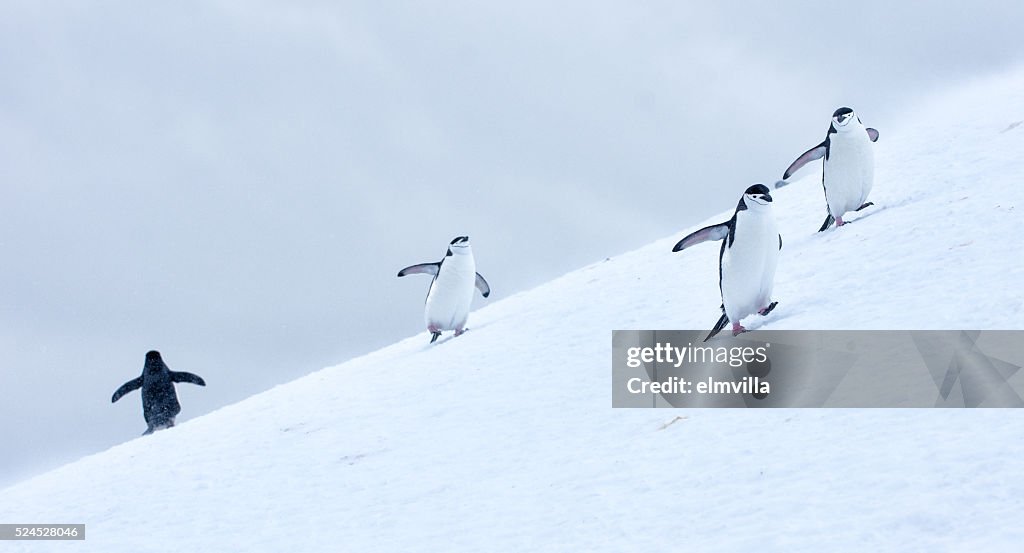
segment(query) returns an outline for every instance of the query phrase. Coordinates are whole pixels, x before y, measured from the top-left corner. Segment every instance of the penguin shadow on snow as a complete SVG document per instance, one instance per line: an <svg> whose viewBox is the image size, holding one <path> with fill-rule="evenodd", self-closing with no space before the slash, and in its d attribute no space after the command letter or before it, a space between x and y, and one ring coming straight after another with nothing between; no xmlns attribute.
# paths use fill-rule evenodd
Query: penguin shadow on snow
<svg viewBox="0 0 1024 553"><path fill-rule="evenodd" d="M744 332L751 332L766 329L771 326L780 321L784 321L805 312L795 304L787 302L785 311L780 312L777 308L772 310L766 315L751 316L746 318L747 323L744 327ZM717 335L705 341L713 341L722 338Z"/></svg>
<svg viewBox="0 0 1024 553"><path fill-rule="evenodd" d="M871 218L879 215L886 216L890 210L897 210L904 206L915 203L914 198L906 198L896 202L880 204L875 204L871 207L863 211L859 212L857 218L845 221L844 228L848 225L861 222L867 223L871 223ZM817 232L806 237L813 241L822 241L829 243L840 239L845 235L842 228L833 226L822 232ZM864 225L854 225L854 229L862 229Z"/></svg>
<svg viewBox="0 0 1024 553"><path fill-rule="evenodd" d="M415 350L418 352L424 352L434 350L442 345L447 343L455 338L453 334L432 339L428 344L422 345Z"/></svg>
<svg viewBox="0 0 1024 553"><path fill-rule="evenodd" d="M457 336L453 334L445 336L441 336L418 348L416 351L420 352L432 350L450 342L459 337L463 337L463 335L468 335L472 336L474 330L478 331L491 325L493 321L492 322L482 323L478 325L474 325L472 328L468 327L464 328L462 334Z"/></svg>
<svg viewBox="0 0 1024 553"><path fill-rule="evenodd" d="M865 220L878 213L889 208L883 205L881 206L874 205L861 212L857 218L845 220L843 226L850 225ZM842 235L842 229L836 226L832 226L824 231L815 233L810 237L813 239L824 240L831 241Z"/></svg>

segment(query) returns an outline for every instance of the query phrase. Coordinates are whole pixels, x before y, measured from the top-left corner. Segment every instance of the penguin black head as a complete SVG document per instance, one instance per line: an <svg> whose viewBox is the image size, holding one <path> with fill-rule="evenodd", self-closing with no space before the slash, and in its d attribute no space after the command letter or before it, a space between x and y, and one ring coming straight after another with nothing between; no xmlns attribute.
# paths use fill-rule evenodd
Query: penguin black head
<svg viewBox="0 0 1024 553"><path fill-rule="evenodd" d="M451 241L446 255L450 257L453 253L468 253L470 244L468 236L460 236L455 238Z"/></svg>
<svg viewBox="0 0 1024 553"><path fill-rule="evenodd" d="M144 372L157 373L163 371L166 366L162 359L161 355L157 350L152 350L147 352L144 367Z"/></svg>
<svg viewBox="0 0 1024 553"><path fill-rule="evenodd" d="M832 118L832 125L837 128L844 127L856 118L853 110L848 107L840 107L834 111Z"/></svg>
<svg viewBox="0 0 1024 553"><path fill-rule="evenodd" d="M772 203L773 201L769 188L763 184L755 184L747 188L741 201L748 205L752 204L759 205L766 205Z"/></svg>

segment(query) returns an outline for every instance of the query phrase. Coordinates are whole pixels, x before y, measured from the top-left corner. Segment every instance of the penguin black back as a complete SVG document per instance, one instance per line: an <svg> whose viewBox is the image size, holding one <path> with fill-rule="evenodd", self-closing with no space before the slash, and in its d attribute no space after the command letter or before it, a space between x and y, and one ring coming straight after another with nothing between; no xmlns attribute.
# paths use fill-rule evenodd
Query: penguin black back
<svg viewBox="0 0 1024 553"><path fill-rule="evenodd" d="M182 410L176 394L174 383L185 382L205 386L205 381L200 377L192 373L171 371L164 362L159 351L151 350L146 355L142 375L127 382L117 389L110 400L115 402L131 391L141 388L144 418L148 426L147 431L143 434L149 434L157 430L174 426L175 418Z"/></svg>

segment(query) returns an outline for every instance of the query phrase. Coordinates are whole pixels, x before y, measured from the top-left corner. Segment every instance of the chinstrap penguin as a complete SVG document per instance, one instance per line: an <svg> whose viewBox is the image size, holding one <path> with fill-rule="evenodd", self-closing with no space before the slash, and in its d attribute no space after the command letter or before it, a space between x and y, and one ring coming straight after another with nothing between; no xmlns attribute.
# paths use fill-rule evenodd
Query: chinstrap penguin
<svg viewBox="0 0 1024 553"><path fill-rule="evenodd" d="M458 236L450 242L446 255L438 262L417 264L402 269L397 276L401 277L412 274L428 274L433 276L426 298L424 313L426 328L432 334L431 343L437 340L443 330L454 330L457 337L465 331L475 287L485 299L490 295L490 288L483 276L476 272L475 263L468 236Z"/></svg>
<svg viewBox="0 0 1024 553"><path fill-rule="evenodd" d="M703 228L690 234L677 243L672 251L677 252L696 244L713 240L722 240L719 259L719 280L722 303L722 315L704 341L712 338L731 320L733 336L747 330L740 324L743 318L754 313L767 316L778 304L772 301L772 293L777 263L782 244L772 206L773 200L768 188L762 184L756 184L747 188L738 203L732 218L725 222Z"/></svg>
<svg viewBox="0 0 1024 553"><path fill-rule="evenodd" d="M788 167L783 176L783 181L789 179L796 171L813 160L824 158L822 182L827 202L828 215L818 232L826 230L833 222L838 226L844 225L843 215L851 211L859 211L872 205L867 199L873 185L874 167L874 154L872 142L878 141L878 131L872 128L865 128L860 119L851 108L841 107L834 112L824 141L805 152Z"/></svg>

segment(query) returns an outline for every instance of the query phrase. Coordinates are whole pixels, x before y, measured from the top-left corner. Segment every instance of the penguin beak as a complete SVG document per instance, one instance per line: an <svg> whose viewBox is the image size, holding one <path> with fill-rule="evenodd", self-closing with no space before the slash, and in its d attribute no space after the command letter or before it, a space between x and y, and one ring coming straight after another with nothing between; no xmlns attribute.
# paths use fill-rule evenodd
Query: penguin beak
<svg viewBox="0 0 1024 553"><path fill-rule="evenodd" d="M763 194L762 197L768 203L774 202L773 201L773 199L771 195L766 193L767 194Z"/></svg>

